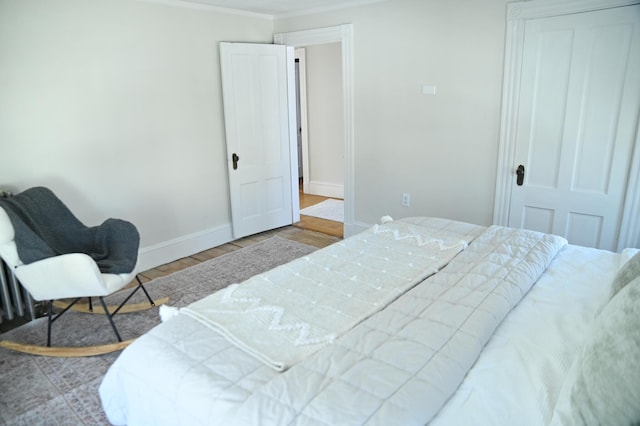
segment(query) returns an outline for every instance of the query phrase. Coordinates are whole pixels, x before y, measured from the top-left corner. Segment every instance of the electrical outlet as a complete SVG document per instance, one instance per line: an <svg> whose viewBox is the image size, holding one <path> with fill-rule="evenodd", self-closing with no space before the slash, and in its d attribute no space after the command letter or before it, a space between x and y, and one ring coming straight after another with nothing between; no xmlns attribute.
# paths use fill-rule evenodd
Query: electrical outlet
<svg viewBox="0 0 640 426"><path fill-rule="evenodd" d="M406 207L410 206L411 198L411 197L409 193L403 193L402 196L402 206Z"/></svg>

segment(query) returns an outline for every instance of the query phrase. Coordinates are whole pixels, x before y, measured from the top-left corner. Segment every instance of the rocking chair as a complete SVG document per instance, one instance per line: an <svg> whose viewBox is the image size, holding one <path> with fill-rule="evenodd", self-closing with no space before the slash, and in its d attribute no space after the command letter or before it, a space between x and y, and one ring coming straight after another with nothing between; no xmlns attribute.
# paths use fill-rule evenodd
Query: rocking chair
<svg viewBox="0 0 640 426"><path fill-rule="evenodd" d="M134 340L123 342L113 318L136 292L141 289L148 300L150 306L126 311L146 309L156 306L136 273L139 238L137 230L133 224L117 219L109 219L99 226L87 227L80 222L62 202L48 188L34 187L14 196L0 199L0 256L7 264L20 282L36 301L47 301L48 308L47 347L2 341L0 345L11 349L34 354L53 356L85 356L106 353L121 349ZM97 297L119 343L80 348L51 348L51 329L54 322L70 309L84 311L77 302L83 298L89 298L88 311L93 312L91 297ZM103 298L121 289L130 283L135 278L138 285L116 309L109 308ZM54 316L53 307L59 305L58 299L75 299Z"/></svg>

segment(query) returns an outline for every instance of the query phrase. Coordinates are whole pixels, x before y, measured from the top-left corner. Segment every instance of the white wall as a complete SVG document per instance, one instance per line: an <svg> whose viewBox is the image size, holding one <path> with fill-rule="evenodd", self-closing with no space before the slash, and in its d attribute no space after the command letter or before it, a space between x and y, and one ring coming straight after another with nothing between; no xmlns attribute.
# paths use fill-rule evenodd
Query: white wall
<svg viewBox="0 0 640 426"><path fill-rule="evenodd" d="M340 198L344 197L344 135L342 93L342 80L341 43L329 43L306 47L306 70L309 154L309 189L311 194Z"/></svg>
<svg viewBox="0 0 640 426"><path fill-rule="evenodd" d="M0 0L0 187L19 191L38 184L51 187L86 224L97 224L109 216L132 220L141 231L144 269L231 240L218 49L218 41L269 42L275 32L323 27L351 22L354 28L355 114L355 216L360 224L374 223L382 216L434 215L484 224L491 223L498 140L506 0L398 0L327 13L276 20L234 15L127 0ZM437 96L421 95L423 84L437 84ZM412 207L400 207L401 192L412 193Z"/></svg>
<svg viewBox="0 0 640 426"><path fill-rule="evenodd" d="M259 17L231 15L129 0L0 0L0 187L18 192L34 185L49 186L88 225L98 224L108 217L124 218L135 223L141 234L143 269L229 241L231 237L218 48L218 41L271 42L273 21Z"/></svg>
<svg viewBox="0 0 640 426"><path fill-rule="evenodd" d="M490 225L492 218L498 145L505 23L505 0L395 0L339 11L275 20L275 33L352 23L354 38L355 194L355 220L362 224L376 223L384 213L397 217L421 215L437 216ZM428 97L422 94L422 85L437 85L437 95ZM411 207L401 207L402 192L412 194Z"/></svg>

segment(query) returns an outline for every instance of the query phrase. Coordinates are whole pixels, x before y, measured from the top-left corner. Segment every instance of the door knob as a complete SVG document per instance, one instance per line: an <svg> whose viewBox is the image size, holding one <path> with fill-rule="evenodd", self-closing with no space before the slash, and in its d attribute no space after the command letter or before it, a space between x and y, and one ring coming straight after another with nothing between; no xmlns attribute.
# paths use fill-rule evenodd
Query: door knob
<svg viewBox="0 0 640 426"><path fill-rule="evenodd" d="M238 166L238 162L240 158L239 157L236 153L233 153L232 155L233 169L236 170Z"/></svg>
<svg viewBox="0 0 640 426"><path fill-rule="evenodd" d="M518 186L522 186L523 184L525 172L525 168L523 164L519 165L516 171L517 179L517 184Z"/></svg>

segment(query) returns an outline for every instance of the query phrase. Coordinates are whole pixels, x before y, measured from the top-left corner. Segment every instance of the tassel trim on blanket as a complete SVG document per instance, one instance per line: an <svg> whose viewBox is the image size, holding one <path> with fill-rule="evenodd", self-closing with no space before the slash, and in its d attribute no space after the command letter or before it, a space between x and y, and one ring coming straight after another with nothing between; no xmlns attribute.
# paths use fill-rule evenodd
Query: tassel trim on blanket
<svg viewBox="0 0 640 426"><path fill-rule="evenodd" d="M161 319L162 322L165 322L178 315L180 310L179 309L179 308L166 305L161 305L159 309L159 315Z"/></svg>

